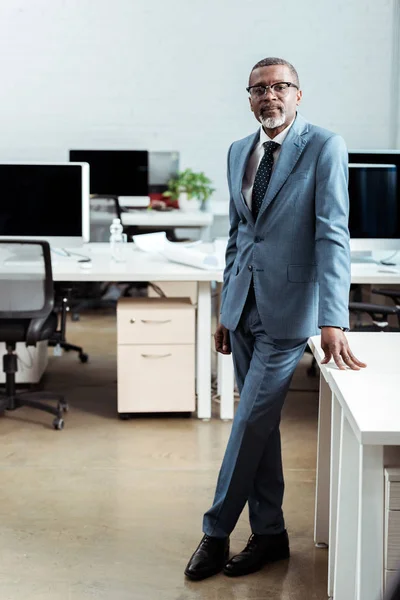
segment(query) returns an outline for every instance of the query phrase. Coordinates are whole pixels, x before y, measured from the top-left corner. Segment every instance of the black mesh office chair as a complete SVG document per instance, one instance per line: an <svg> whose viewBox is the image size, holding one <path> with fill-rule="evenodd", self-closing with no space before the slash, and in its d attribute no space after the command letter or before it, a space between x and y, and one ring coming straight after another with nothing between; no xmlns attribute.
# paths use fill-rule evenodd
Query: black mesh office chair
<svg viewBox="0 0 400 600"><path fill-rule="evenodd" d="M371 288L374 294L390 298L393 302L395 306L389 306L378 304L358 302L349 302L349 308L350 312L355 318L355 322L352 326L352 331L375 331L400 332L400 291L383 288ZM390 327L388 319L390 315L396 316L398 325ZM367 314L371 321L367 324L362 321L362 314Z"/></svg>
<svg viewBox="0 0 400 600"><path fill-rule="evenodd" d="M0 342L4 342L6 351L3 357L3 370L5 374L5 389L0 392L0 412L9 411L25 406L45 411L55 416L53 427L60 430L64 427L63 413L69 408L61 394L41 391L37 392L26 391L17 393L15 375L18 370L18 356L15 351L17 342L23 342L28 346L34 346L40 341L49 339L57 329L57 316L53 309L54 305L54 297L50 249L48 242L29 240L24 241L0 240ZM39 400L55 401L55 407Z"/></svg>

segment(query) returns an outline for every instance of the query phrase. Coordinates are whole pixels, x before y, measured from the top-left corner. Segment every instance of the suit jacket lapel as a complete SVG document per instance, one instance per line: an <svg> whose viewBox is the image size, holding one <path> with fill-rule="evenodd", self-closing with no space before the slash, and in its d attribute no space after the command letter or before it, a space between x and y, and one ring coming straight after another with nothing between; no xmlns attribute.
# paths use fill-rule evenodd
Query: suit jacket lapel
<svg viewBox="0 0 400 600"><path fill-rule="evenodd" d="M307 142L306 135L308 128L306 121L301 117L298 114L286 138L283 143L278 159L271 176L270 182L259 213L258 218L260 218L261 214L265 211L277 194L294 168Z"/></svg>
<svg viewBox="0 0 400 600"><path fill-rule="evenodd" d="M236 172L237 174L236 185L236 189L237 195L241 200L241 206L247 216L247 220L254 224L254 221L252 213L250 210L242 193L243 180L249 158L259 140L259 130L251 136L239 155L237 160L238 160Z"/></svg>

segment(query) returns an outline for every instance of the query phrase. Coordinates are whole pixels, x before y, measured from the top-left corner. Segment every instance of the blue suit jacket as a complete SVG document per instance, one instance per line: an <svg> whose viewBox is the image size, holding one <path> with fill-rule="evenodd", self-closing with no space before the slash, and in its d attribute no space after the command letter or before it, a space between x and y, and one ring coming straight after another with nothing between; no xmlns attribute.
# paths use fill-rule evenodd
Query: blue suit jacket
<svg viewBox="0 0 400 600"><path fill-rule="evenodd" d="M249 158L259 139L259 131L231 145L228 155L228 180L230 195L230 228L222 295L220 323L232 331L237 327L247 297L249 286L253 277L257 305L265 331L274 339L305 338L317 334L321 326L349 327L348 305L350 282L350 255L348 221L349 208L348 195L348 152L343 139L334 133L308 123L298 114L284 141L256 222L242 195L242 181Z"/></svg>

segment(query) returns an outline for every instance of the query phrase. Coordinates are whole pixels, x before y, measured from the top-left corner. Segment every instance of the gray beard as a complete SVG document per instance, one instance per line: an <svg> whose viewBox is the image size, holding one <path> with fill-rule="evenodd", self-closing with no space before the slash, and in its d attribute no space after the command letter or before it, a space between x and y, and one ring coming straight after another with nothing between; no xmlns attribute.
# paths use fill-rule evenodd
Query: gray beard
<svg viewBox="0 0 400 600"><path fill-rule="evenodd" d="M286 117L285 113L283 111L279 117L274 117L264 118L261 114L260 116L260 120L263 126L268 129L274 129L283 125L285 121Z"/></svg>

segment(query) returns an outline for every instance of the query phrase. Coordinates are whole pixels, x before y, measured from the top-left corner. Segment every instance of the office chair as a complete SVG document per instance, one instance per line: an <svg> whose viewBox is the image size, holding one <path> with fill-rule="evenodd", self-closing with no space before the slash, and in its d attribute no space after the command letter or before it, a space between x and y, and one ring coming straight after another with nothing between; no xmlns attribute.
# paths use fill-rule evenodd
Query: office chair
<svg viewBox="0 0 400 600"><path fill-rule="evenodd" d="M388 306L377 304L357 302L349 302L349 310L356 318L355 324L351 327L351 331L366 332L377 332L381 331L390 332L400 332L400 306ZM388 318L391 315L397 316L398 326L393 327L389 325ZM362 314L367 314L373 323L363 324L361 316Z"/></svg>
<svg viewBox="0 0 400 600"><path fill-rule="evenodd" d="M6 352L3 356L3 370L5 374L5 389L0 394L0 412L9 411L26 406L47 412L55 416L53 423L55 429L62 430L64 425L63 415L68 409L68 405L61 394L41 391L37 392L26 391L17 393L15 375L18 370L18 356L15 351L17 342L23 342L28 346L36 346L37 342L51 338L57 327L57 316L53 309L54 305L54 297L50 249L48 242L29 240L19 241L2 239L0 243L0 341L5 343ZM56 402L56 407L39 401L48 400ZM25 261L27 253L33 259L31 263ZM18 256L22 253L25 258L18 261Z"/></svg>
<svg viewBox="0 0 400 600"><path fill-rule="evenodd" d="M386 297L387 297L391 299L396 306L400 306L400 290L396 290L383 288L372 288L371 292Z"/></svg>

